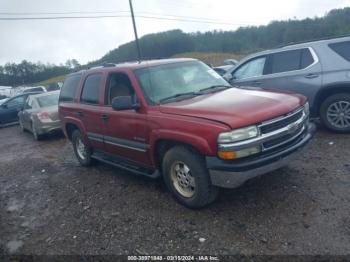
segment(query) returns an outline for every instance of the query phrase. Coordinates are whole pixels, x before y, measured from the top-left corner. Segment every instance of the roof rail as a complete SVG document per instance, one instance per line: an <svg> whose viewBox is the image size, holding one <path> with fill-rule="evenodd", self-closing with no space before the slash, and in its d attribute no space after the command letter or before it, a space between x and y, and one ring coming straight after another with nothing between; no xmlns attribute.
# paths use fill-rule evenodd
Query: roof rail
<svg viewBox="0 0 350 262"><path fill-rule="evenodd" d="M114 67L117 65L114 63L105 63L104 62L103 67Z"/></svg>
<svg viewBox="0 0 350 262"><path fill-rule="evenodd" d="M307 43L321 41L335 39L347 37L350 37L350 35L348 34L346 35L332 36L320 38L318 38L302 41L295 42L291 42L286 44L280 45L275 47L274 49L279 48L287 47L295 45Z"/></svg>

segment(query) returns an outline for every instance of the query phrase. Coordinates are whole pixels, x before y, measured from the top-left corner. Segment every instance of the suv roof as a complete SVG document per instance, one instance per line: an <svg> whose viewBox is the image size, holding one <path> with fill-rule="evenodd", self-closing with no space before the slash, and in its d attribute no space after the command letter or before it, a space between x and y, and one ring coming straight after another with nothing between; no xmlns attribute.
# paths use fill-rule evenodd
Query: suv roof
<svg viewBox="0 0 350 262"><path fill-rule="evenodd" d="M182 62L195 61L197 61L197 59L189 58L173 58L169 59L145 60L140 62L138 61L131 61L115 64L108 63L104 66L98 66L76 72L69 74L70 75L78 74L83 73L89 71L99 70L99 71L104 69L109 70L112 68L134 69L138 69L143 68L155 66L167 64Z"/></svg>
<svg viewBox="0 0 350 262"><path fill-rule="evenodd" d="M326 44L335 43L339 42L350 41L350 36L345 36L347 37L330 38L328 39L318 40L306 42L294 44L284 46L259 52L257 52L247 56L246 58L242 59L242 61L245 61L251 58L251 57L255 57L261 55L266 55L272 53L280 52L300 48L304 48L313 47L313 46L322 44L322 45Z"/></svg>

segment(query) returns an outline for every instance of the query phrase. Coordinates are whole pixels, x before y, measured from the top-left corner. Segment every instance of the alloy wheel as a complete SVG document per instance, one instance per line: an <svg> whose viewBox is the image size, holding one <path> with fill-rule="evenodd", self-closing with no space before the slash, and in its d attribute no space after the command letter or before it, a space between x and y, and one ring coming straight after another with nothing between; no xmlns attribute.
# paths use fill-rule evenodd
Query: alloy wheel
<svg viewBox="0 0 350 262"><path fill-rule="evenodd" d="M327 119L330 124L337 128L345 129L350 127L350 102L346 101L338 101L333 103L328 107L327 112Z"/></svg>
<svg viewBox="0 0 350 262"><path fill-rule="evenodd" d="M196 186L195 184L195 180L191 173L191 172L190 168L184 163L179 161L174 163L173 163L170 170L171 174L171 178L173 185L179 194L180 193L183 197L190 198L194 195Z"/></svg>
<svg viewBox="0 0 350 262"><path fill-rule="evenodd" d="M77 138L76 143L76 150L79 157L83 160L87 159L86 158L87 152L86 147L84 143L81 139L82 138Z"/></svg>

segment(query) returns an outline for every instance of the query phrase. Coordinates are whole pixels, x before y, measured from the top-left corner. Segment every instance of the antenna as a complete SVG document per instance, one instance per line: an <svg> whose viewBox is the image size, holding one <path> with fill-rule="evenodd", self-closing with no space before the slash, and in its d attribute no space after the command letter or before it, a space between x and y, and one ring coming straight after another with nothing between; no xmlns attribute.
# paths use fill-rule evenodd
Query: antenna
<svg viewBox="0 0 350 262"><path fill-rule="evenodd" d="M139 44L139 40L138 38L136 26L134 14L132 2L132 0L129 0L129 2L131 14L133 25L134 32L135 36L135 40L138 54L138 60L140 64L141 61L141 52Z"/></svg>

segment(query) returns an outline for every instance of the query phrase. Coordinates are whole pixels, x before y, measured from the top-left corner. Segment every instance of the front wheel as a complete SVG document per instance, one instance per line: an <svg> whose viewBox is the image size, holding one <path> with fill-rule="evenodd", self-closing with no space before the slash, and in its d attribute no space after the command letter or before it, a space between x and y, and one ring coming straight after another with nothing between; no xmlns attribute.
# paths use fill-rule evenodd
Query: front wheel
<svg viewBox="0 0 350 262"><path fill-rule="evenodd" d="M72 142L74 151L77 158L79 162L82 166L90 166L92 163L91 154L91 150L89 146L85 144L81 133L79 130L75 130L72 135Z"/></svg>
<svg viewBox="0 0 350 262"><path fill-rule="evenodd" d="M211 185L209 174L202 156L193 150L183 146L176 146L167 151L164 157L162 165L163 175L165 183L176 200L183 205L190 208L200 208L210 204L217 198L218 192L218 188Z"/></svg>
<svg viewBox="0 0 350 262"><path fill-rule="evenodd" d="M341 133L345 133L350 132L350 94L343 93L345 94L336 94L329 97L322 103L320 110L320 116L323 124L329 129L333 131Z"/></svg>

